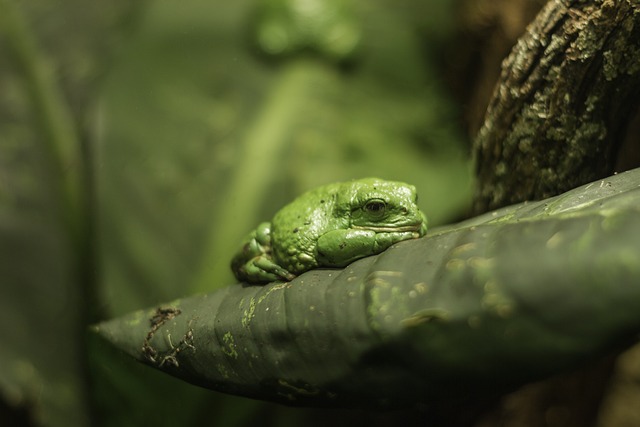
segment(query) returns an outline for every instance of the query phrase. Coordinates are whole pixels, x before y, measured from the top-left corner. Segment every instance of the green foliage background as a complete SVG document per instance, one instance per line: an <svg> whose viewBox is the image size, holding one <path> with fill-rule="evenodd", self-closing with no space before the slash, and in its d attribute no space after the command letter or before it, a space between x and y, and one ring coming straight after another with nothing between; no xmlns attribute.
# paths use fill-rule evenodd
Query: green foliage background
<svg viewBox="0 0 640 427"><path fill-rule="evenodd" d="M438 54L453 30L453 3L445 0L353 1L363 30L362 48L351 64L341 65L312 54L273 61L258 54L251 42L251 18L258 1L112 2L88 5L79 1L23 2L0 0L0 338L0 421L39 425L246 425L269 414L271 425L296 425L307 413L196 388L137 364L84 333L88 324L172 299L233 284L228 263L242 236L298 193L322 183L372 175L416 184L431 225L443 224L463 213L470 197L470 173L463 135L457 124L456 109L439 78Z"/></svg>

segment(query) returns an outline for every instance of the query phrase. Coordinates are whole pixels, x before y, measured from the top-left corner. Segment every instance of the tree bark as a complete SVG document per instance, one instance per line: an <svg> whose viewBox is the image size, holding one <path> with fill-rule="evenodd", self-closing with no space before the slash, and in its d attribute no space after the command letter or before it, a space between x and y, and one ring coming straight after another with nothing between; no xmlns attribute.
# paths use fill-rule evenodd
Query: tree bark
<svg viewBox="0 0 640 427"><path fill-rule="evenodd" d="M633 0L551 0L541 11L504 62L501 75L486 113L485 120L474 142L477 182L473 210L476 214L513 203L553 196L580 185L611 174L616 162L617 153L629 121L637 108L640 91L640 2Z"/></svg>

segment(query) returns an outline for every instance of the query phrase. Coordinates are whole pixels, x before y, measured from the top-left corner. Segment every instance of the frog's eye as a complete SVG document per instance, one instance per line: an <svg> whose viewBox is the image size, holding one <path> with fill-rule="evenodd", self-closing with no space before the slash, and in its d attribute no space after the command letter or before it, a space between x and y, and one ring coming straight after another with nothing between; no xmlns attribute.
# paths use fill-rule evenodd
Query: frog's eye
<svg viewBox="0 0 640 427"><path fill-rule="evenodd" d="M384 215L386 208L386 203L381 199L371 199L365 203L364 208L363 206L364 211L371 215L375 217L380 217Z"/></svg>

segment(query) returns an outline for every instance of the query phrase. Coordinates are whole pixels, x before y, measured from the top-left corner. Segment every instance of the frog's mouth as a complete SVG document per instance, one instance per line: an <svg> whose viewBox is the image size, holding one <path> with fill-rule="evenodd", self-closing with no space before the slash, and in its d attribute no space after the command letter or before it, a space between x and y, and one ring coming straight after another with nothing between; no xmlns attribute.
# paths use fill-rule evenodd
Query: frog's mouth
<svg viewBox="0 0 640 427"><path fill-rule="evenodd" d="M357 229L369 230L377 232L410 232L414 231L415 232L420 230L422 223L416 223L416 224L393 226L378 226L374 225L360 226L353 225L352 228Z"/></svg>

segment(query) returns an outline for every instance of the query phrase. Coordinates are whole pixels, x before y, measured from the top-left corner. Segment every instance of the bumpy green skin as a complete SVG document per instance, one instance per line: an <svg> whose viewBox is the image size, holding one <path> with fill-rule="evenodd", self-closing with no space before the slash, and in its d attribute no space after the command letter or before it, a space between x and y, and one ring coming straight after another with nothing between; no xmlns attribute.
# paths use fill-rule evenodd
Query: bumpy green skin
<svg viewBox="0 0 640 427"><path fill-rule="evenodd" d="M427 229L427 219L418 207L415 187L400 182L386 181L375 177L346 182L329 184L307 192L279 211L270 222L264 222L251 232L232 261L231 267L238 280L251 283L265 283L278 280L291 280L301 273L317 267L343 267L357 259L380 253L395 243L424 236Z"/></svg>

